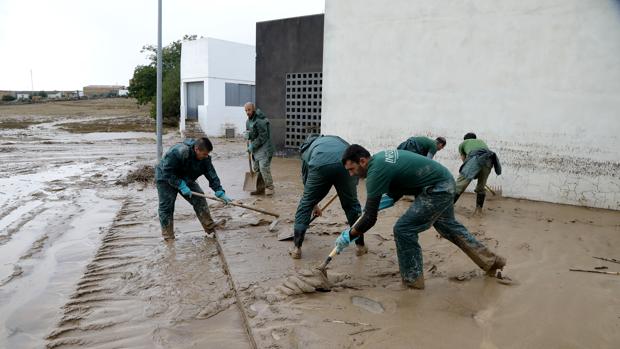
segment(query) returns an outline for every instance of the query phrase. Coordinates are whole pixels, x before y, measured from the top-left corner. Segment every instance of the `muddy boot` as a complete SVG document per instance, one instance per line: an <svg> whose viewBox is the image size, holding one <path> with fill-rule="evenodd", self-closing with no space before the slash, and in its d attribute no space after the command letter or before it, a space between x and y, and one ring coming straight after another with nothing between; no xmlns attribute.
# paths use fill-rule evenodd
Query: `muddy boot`
<svg viewBox="0 0 620 349"><path fill-rule="evenodd" d="M497 276L497 272L498 270L502 270L503 268L506 264L506 260L504 257L500 256L496 256L496 259L493 265L486 272L487 275L492 277L496 277Z"/></svg>
<svg viewBox="0 0 620 349"><path fill-rule="evenodd" d="M197 215L198 218L204 230L207 235L208 236L212 235L215 231L215 229L225 224L225 219L221 219L216 222L214 222L209 212L210 211L203 211L202 213L198 214Z"/></svg>
<svg viewBox="0 0 620 349"><path fill-rule="evenodd" d="M272 196L274 193L274 188L272 187L270 188L266 188L264 192L265 195L268 196Z"/></svg>
<svg viewBox="0 0 620 349"><path fill-rule="evenodd" d="M478 246L472 246L467 242L457 238L454 242L462 249L470 258L476 264L488 274L494 276L495 272L502 269L506 263L506 259L502 257L495 254L486 247L482 245Z"/></svg>
<svg viewBox="0 0 620 349"><path fill-rule="evenodd" d="M407 288L422 290L425 288L424 278L424 274L420 274L418 278L414 281L412 281L402 280L403 285Z"/></svg>
<svg viewBox="0 0 620 349"><path fill-rule="evenodd" d="M356 256L362 256L368 253L368 247L365 245L356 245Z"/></svg>
<svg viewBox="0 0 620 349"><path fill-rule="evenodd" d="M290 252L288 252L291 257L291 258L296 259L301 259L301 247L294 246L293 248L288 251Z"/></svg>
<svg viewBox="0 0 620 349"><path fill-rule="evenodd" d="M305 231L299 230L294 230L294 234L293 238L294 246L290 251L289 249L289 255L294 259L300 259L301 257L301 249L304 239L305 235Z"/></svg>
<svg viewBox="0 0 620 349"><path fill-rule="evenodd" d="M170 224L167 226L162 228L162 235L164 239L164 241L171 241L175 239L173 224L171 221Z"/></svg>
<svg viewBox="0 0 620 349"><path fill-rule="evenodd" d="M476 197L476 207L474 212L474 216L482 216L483 210L482 212L486 194L477 194Z"/></svg>

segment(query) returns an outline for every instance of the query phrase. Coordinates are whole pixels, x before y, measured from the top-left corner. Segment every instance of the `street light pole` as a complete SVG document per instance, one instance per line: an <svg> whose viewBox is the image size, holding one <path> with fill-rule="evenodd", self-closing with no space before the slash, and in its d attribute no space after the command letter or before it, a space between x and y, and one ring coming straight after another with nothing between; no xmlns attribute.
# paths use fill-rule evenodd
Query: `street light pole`
<svg viewBox="0 0 620 349"><path fill-rule="evenodd" d="M158 33L157 56L157 68L156 103L156 116L157 148L157 163L161 160L163 150L162 145L162 131L163 127L162 110L162 0L158 0Z"/></svg>

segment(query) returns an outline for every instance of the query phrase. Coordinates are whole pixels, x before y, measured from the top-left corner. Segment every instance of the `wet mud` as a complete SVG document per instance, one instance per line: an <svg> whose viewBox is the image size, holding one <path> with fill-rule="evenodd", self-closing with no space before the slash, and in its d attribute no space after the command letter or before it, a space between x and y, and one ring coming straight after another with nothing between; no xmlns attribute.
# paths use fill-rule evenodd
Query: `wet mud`
<svg viewBox="0 0 620 349"><path fill-rule="evenodd" d="M515 282L504 284L486 276L464 253L432 229L419 236L424 259L425 291L402 288L391 227L411 202L409 197L380 213L378 223L365 237L370 253L357 257L353 246L333 258L325 278L313 270L331 251L335 239L346 224L344 213L336 202L308 229L301 260L292 260L287 252L293 243L277 241L279 234L291 228L301 191L298 159L277 157L272 164L277 193L272 197L251 197L241 190L247 165L243 140L214 139L213 161L228 195L244 203L280 213L278 231L267 231L271 217L209 201L212 217L228 221L217 233L231 273L227 276L214 239L205 235L190 205L179 196L175 210L175 242L163 243L157 217L157 192L143 166L150 166L155 155L154 136L143 132L71 133L61 128L62 123L114 118L110 108L101 106L90 114L85 107L70 120L59 112L22 116L31 122L26 127L0 129L0 285L0 348L251 348L229 279L233 278L255 340L259 348L412 348L619 347L620 284L617 276L569 272L568 268L616 268L616 264L591 257L619 258L620 222L619 212L507 199L489 201L483 217L473 217L474 197L464 194L456 208L457 217L480 241L509 260L502 276ZM165 139L167 147L180 139L178 135L168 134ZM201 177L199 183L206 192L209 184ZM327 285L331 292L316 292ZM363 181L358 190L363 201Z"/></svg>

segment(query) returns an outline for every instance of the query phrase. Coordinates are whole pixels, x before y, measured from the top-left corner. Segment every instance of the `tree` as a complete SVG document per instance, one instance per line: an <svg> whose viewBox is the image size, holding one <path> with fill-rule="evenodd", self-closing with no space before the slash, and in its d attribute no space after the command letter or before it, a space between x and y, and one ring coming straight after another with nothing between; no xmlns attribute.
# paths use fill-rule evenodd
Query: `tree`
<svg viewBox="0 0 620 349"><path fill-rule="evenodd" d="M143 66L145 65L139 65L134 70L134 74L131 80L128 88L129 96L136 99L139 105L143 105L151 102L156 93L156 67L151 65Z"/></svg>
<svg viewBox="0 0 620 349"><path fill-rule="evenodd" d="M38 92L38 94L35 94L41 97L42 98L47 98L48 95L47 94L45 91L42 91Z"/></svg>
<svg viewBox="0 0 620 349"><path fill-rule="evenodd" d="M14 101L16 98L14 96L10 95L3 95L1 100L4 101Z"/></svg>
<svg viewBox="0 0 620 349"><path fill-rule="evenodd" d="M180 65L182 41L194 40L198 37L195 35L185 35L182 40L178 40L162 48L162 67L163 71L162 86L162 116L168 120L176 120L179 114L180 104ZM138 104L145 104L149 102L153 103L150 115L155 118L156 112L155 108L156 88L156 78L157 50L156 46L150 45L144 45L141 51L143 53L148 53L147 57L151 62L147 65L140 65L135 68L133 77L128 88L129 92L129 96L137 99Z"/></svg>

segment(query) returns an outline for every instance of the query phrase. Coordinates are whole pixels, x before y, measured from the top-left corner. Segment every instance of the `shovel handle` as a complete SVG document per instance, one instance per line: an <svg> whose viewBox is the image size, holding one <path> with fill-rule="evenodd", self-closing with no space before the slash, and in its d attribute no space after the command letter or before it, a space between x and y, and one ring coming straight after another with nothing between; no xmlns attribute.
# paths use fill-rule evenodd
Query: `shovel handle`
<svg viewBox="0 0 620 349"><path fill-rule="evenodd" d="M251 174L254 175L254 173L252 163L252 156L250 152L248 152L248 156L249 168Z"/></svg>
<svg viewBox="0 0 620 349"><path fill-rule="evenodd" d="M231 202L227 204L234 206L239 207L272 216L278 218L279 218L279 214L260 209L242 204L233 202ZM224 201L216 197L192 191L192 195L196 195L202 197L216 201L224 202Z"/></svg>
<svg viewBox="0 0 620 349"><path fill-rule="evenodd" d="M488 190L495 196L497 195L496 192L487 185L485 184L486 189Z"/></svg>
<svg viewBox="0 0 620 349"><path fill-rule="evenodd" d="M321 209L321 211L325 210L338 196L337 192L336 194L333 195L329 200ZM309 223L311 223L319 216L313 216L310 221Z"/></svg>

